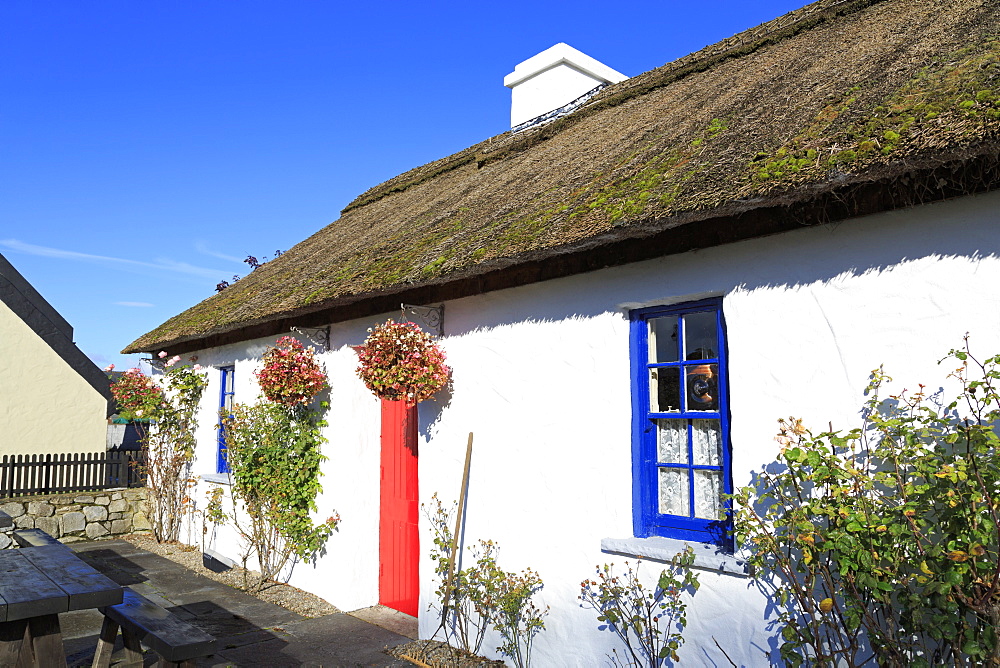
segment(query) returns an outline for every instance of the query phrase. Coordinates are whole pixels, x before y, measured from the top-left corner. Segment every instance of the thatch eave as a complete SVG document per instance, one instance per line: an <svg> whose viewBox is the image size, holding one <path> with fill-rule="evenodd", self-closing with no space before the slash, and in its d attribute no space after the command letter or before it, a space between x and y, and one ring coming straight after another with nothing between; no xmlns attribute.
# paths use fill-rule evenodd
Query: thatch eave
<svg viewBox="0 0 1000 668"><path fill-rule="evenodd" d="M314 327L396 311L402 303L431 304L637 262L848 219L1000 189L1000 142L991 142L955 151L903 161L856 175L845 174L837 178L766 197L730 202L716 209L684 213L664 218L652 218L569 244L486 262L430 280L345 296L282 311L264 317L214 328L195 335L133 342L123 353L154 352L162 349L177 354L287 333L292 326Z"/></svg>

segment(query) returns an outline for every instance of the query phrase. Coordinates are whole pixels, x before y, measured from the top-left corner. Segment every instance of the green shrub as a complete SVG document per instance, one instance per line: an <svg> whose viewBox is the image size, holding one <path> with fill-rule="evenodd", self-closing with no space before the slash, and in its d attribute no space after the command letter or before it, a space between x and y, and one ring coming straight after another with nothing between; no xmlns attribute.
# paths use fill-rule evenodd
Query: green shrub
<svg viewBox="0 0 1000 668"><path fill-rule="evenodd" d="M1000 355L978 362L966 349L952 351L945 360L959 364L949 375L962 389L950 403L927 394L922 384L917 391L883 397L881 391L889 379L880 368L872 373L862 427L843 433L832 430L813 435L797 419L782 421L778 461L757 475L752 485L736 491L735 536L752 550L751 562L766 580L771 576L780 610L781 654L787 665L864 665L873 657L882 666L993 665L1000 663L997 625L1000 620L1000 474L998 447Z"/></svg>

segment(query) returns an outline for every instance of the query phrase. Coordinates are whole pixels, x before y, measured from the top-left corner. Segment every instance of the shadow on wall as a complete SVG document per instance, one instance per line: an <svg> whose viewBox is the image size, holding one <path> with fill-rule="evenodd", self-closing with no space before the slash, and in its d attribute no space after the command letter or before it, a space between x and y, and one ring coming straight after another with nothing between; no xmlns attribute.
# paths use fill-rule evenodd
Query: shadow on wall
<svg viewBox="0 0 1000 668"><path fill-rule="evenodd" d="M773 289L792 290L886 272L907 263L962 260L970 264L1000 258L1000 236L995 234L996 210L1000 210L1000 193L991 193L788 232L777 235L620 266L609 276L603 270L496 292L486 293L449 302L445 325L446 339L506 326L590 318L613 311L742 292ZM421 419L421 433L425 434L449 401L443 393ZM360 328L345 340L330 343L331 353L363 343L366 333ZM388 317L399 319L398 312L371 318L371 325ZM666 278L655 281L647 280L653 271Z"/></svg>
<svg viewBox="0 0 1000 668"><path fill-rule="evenodd" d="M437 430L437 426L451 403L453 388L451 381L444 388L435 394L432 398L419 403L417 411L418 419L418 437L420 443L428 443L433 435Z"/></svg>
<svg viewBox="0 0 1000 668"><path fill-rule="evenodd" d="M992 193L789 232L778 235L621 266L610 277L599 271L449 302L446 330L448 337L458 337L475 332L527 322L559 321L576 317L593 317L608 312L608 305L619 305L622 311L640 306L765 289L793 290L818 283L830 283L854 277L874 276L906 263L963 260L971 264L1000 257L1000 236L995 234L996 210L1000 210L1000 193ZM644 280L654 271L670 279L657 282Z"/></svg>

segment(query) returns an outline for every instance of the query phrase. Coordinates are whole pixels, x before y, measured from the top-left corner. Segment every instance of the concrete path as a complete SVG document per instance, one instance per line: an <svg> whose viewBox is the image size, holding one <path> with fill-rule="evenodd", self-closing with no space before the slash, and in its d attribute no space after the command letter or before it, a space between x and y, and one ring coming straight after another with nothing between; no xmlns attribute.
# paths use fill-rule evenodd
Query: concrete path
<svg viewBox="0 0 1000 668"><path fill-rule="evenodd" d="M141 549L125 541L116 540L76 544L72 546L80 557L118 583L129 586L179 617L215 636L220 648L216 655L200 662L198 666L265 666L272 668L303 666L331 668L364 666L368 667L413 666L384 654L383 649L410 641L415 629L413 619L390 612L370 609L354 615L342 613L310 619L199 575L167 559ZM103 617L96 609L60 614L69 667L91 665ZM155 655L147 653L146 666L155 664ZM378 626L359 617L383 623ZM120 636L117 649L122 649ZM397 629L398 633L381 626Z"/></svg>

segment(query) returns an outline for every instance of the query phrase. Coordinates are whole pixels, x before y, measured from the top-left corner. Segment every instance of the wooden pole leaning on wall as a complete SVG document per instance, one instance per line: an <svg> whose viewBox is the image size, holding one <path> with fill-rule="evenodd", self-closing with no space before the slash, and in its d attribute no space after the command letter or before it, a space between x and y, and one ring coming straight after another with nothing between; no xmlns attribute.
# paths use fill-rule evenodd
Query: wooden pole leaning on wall
<svg viewBox="0 0 1000 668"><path fill-rule="evenodd" d="M468 481L470 472L471 457L473 440L473 433L469 432L463 477L459 495L456 521L452 541L450 559L444 597L440 631L445 626L452 590L452 584L457 557L458 542L463 520Z"/></svg>

